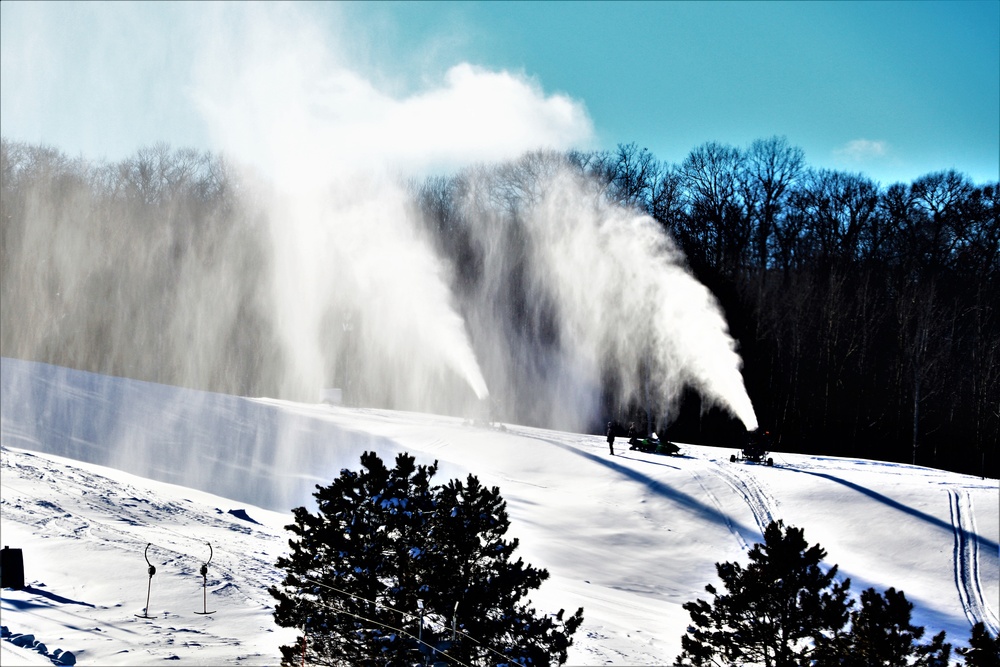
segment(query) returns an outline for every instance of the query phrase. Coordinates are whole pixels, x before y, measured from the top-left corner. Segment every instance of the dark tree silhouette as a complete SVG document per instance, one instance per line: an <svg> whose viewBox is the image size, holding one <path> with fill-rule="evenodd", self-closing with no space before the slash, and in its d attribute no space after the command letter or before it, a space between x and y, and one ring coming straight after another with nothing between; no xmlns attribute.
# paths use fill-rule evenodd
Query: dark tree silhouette
<svg viewBox="0 0 1000 667"><path fill-rule="evenodd" d="M711 584L705 588L715 598L711 604L701 599L683 605L693 620L682 640L683 651L676 661L680 665L731 667L743 666L787 667L811 665L851 667L947 667L951 649L942 630L926 644L918 643L926 630L911 623L912 604L907 601L903 592L890 588L883 595L870 588L862 592L858 610L848 596L850 581L836 582L837 565L824 572L820 564L826 553L820 545L808 546L802 530L777 521L766 526L763 544L755 544L748 554L751 562L746 568L731 562L715 564L726 591L720 592ZM974 628L971 643L978 655L989 655L992 638Z"/></svg>
<svg viewBox="0 0 1000 667"><path fill-rule="evenodd" d="M270 589L277 601L275 619L279 626L297 628L304 634L297 645L282 646L283 664L296 665L305 657L309 664L338 665L408 664L424 656L450 657L462 665L545 665L565 662L572 635L582 622L582 608L573 615L537 615L523 598L548 578L548 572L511 559L519 542L504 539L510 522L498 488L487 489L473 476L432 487L436 466L417 466L412 456L399 454L390 470L374 452L363 454L361 471L344 470L330 486L316 488L317 513L295 508L289 556L279 558L277 565L287 573L281 585Z"/></svg>
<svg viewBox="0 0 1000 667"><path fill-rule="evenodd" d="M994 637L986 629L984 623L978 621L971 630L968 648L960 647L956 652L964 657L966 667L1000 667L1000 636Z"/></svg>
<svg viewBox="0 0 1000 667"><path fill-rule="evenodd" d="M926 630L921 626L914 626L911 622L912 603L907 600L903 592L890 587L882 596L872 587L860 593L860 608L850 612L850 631L822 642L817 652L818 664L848 667L902 667L907 665L925 667L947 667L951 649L951 645L944 642L945 631L935 635L929 644L918 644Z"/></svg>
<svg viewBox="0 0 1000 667"><path fill-rule="evenodd" d="M691 614L692 624L682 639L683 652L677 662L683 665L763 665L767 667L801 664L809 658L817 642L841 628L847 620L849 579L842 584L835 581L837 566L825 571L819 566L826 553L819 545L808 546L801 529L784 526L780 521L769 524L764 532L764 544L755 544L748 554L751 563L746 567L730 562L716 564L717 572L725 588L723 593L710 584L705 588L714 598L712 604L701 599L683 606Z"/></svg>

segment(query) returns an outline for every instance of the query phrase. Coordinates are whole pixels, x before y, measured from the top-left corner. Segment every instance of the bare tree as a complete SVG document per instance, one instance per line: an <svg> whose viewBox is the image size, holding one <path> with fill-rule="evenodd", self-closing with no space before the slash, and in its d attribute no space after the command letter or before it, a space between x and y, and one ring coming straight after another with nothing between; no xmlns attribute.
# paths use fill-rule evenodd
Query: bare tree
<svg viewBox="0 0 1000 667"><path fill-rule="evenodd" d="M710 263L725 272L732 273L743 264L750 237L750 230L743 212L743 205L739 195L739 180L744 156L736 147L710 142L695 148L682 163L681 172L687 184L692 231L701 233L701 248Z"/></svg>
<svg viewBox="0 0 1000 667"><path fill-rule="evenodd" d="M790 145L785 137L774 137L754 141L745 155L745 170L750 186L757 190L758 208L756 212L755 245L756 259L759 268L763 273L770 265L770 257L769 250L777 216L781 213L789 190L800 176L804 168L804 154L801 148Z"/></svg>
<svg viewBox="0 0 1000 667"><path fill-rule="evenodd" d="M612 181L615 187L616 199L622 205L629 208L648 210L654 180L657 174L658 164L652 153L646 148L639 148L634 142L629 144L618 144L616 154Z"/></svg>
<svg viewBox="0 0 1000 667"><path fill-rule="evenodd" d="M951 265L958 249L965 242L971 222L968 216L962 214L963 204L969 201L974 189L967 177L951 170L926 175L917 179L912 186L913 200L918 216L912 229L914 236L913 240L923 256L923 260L936 267Z"/></svg>

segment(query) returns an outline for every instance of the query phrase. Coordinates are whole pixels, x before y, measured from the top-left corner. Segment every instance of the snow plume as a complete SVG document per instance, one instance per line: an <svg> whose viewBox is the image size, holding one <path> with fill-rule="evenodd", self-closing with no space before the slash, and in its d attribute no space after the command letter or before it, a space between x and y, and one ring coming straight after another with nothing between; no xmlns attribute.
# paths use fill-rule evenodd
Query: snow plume
<svg viewBox="0 0 1000 667"><path fill-rule="evenodd" d="M753 428L757 424L740 376L740 360L715 300L685 269L679 251L654 221L607 201L558 151L585 146L594 132L582 105L561 95L548 95L524 76L458 64L434 84L400 94L355 67L354 35L334 40L337 5L270 4L215 4L197 11L202 27L190 91L224 159L215 162L157 147L80 179L52 179L24 197L23 233L12 234L3 307L22 316L2 318L4 355L38 358L106 373L220 391L316 402L323 387L342 387L348 403L468 415L489 395L503 420L580 430L590 427L610 396L670 410L688 385ZM202 209L171 190L174 167L178 170L217 169L225 173ZM448 193L437 218L424 195L434 183L462 183L462 193ZM125 175L126 195L88 195L90 181L117 184ZM462 168L455 180L425 177ZM147 189L149 176L164 183Z"/></svg>
<svg viewBox="0 0 1000 667"><path fill-rule="evenodd" d="M589 136L592 128L580 105L562 96L547 97L531 82L505 72L488 72L463 63L449 70L441 86L399 98L383 92L349 65L344 44L330 44L300 6L253 5L239 8L220 6L198 74L197 97L213 133L228 156L253 167L275 187L268 205L272 236L275 320L289 368L281 395L288 397L315 397L323 384L336 383L390 405L428 408L427 395L442 393L442 368L458 375L480 400L489 394L462 321L454 307L447 272L407 208L404 181L427 170L510 156L540 144L562 149ZM455 392L435 399L449 404L463 397ZM353 372L364 367L363 378Z"/></svg>
<svg viewBox="0 0 1000 667"><path fill-rule="evenodd" d="M349 391L392 405L422 406L421 395L437 387L433 381L446 368L465 381L479 400L488 396L488 390L473 353L463 321L453 307L444 269L427 240L412 223L406 192L386 178L360 175L343 179L317 191L275 197L271 214L274 261L275 317L291 363L289 380L315 396L318 388L335 380ZM296 396L296 385L289 384L282 395Z"/></svg>
<svg viewBox="0 0 1000 667"><path fill-rule="evenodd" d="M475 250L484 268L474 296L473 336L492 386L504 389L529 420L569 429L585 428L600 411L601 387L612 386L622 400L658 405L672 413L685 387L693 387L710 403L730 412L752 430L758 423L740 373L742 363L719 306L712 294L691 275L676 244L653 219L609 202L596 185L556 155L532 154L508 165L467 174L466 215ZM510 191L519 193L511 206L495 205Z"/></svg>

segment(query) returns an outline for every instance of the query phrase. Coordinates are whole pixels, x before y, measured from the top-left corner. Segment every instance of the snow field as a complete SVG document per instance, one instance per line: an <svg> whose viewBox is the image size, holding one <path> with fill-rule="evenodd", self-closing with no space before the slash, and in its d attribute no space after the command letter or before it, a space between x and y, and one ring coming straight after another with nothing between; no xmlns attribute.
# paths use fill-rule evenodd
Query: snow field
<svg viewBox="0 0 1000 667"><path fill-rule="evenodd" d="M953 644L963 644L975 619L996 627L1000 581L1000 491L995 481L918 467L853 459L774 453L775 468L728 462L732 449L684 445L680 458L633 452L620 439L611 458L604 437L506 425L503 429L480 426L453 417L223 396L2 360L2 523L4 544L24 549L28 591L3 591L3 622L12 632L33 633L50 647L74 651L82 664L146 664L172 658L191 664L273 664L295 633L274 626L266 587L281 580L273 562L286 546L290 507L310 503L314 483L329 483L342 467L358 468L362 451L373 450L389 463L399 451L410 451L420 464L439 460L438 482L475 473L484 484L499 486L512 518L508 536L521 540L517 556L550 572L552 578L531 596L534 608L547 613L584 607L585 619L570 654L570 664L666 664L676 657L689 618L682 603L703 597L705 583L716 583L715 562L746 559L745 554L771 518L804 528L808 543L821 543L857 595L867 586L900 588L914 604L914 621L933 633L944 629ZM152 581L151 620L141 619L148 580L143 553L147 543L157 572ZM200 566L208 557L207 542L215 548L208 579L209 617L192 614L203 609ZM12 661L9 642L2 642L4 664L38 664ZM18 655L51 660L26 649L14 648ZM241 508L256 524L229 514Z"/></svg>

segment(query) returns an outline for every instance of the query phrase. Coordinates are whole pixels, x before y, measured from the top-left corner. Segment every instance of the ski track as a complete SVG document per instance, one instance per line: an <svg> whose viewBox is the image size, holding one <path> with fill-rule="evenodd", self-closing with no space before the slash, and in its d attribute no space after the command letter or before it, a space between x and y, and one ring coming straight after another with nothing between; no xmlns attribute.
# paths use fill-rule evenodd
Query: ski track
<svg viewBox="0 0 1000 667"><path fill-rule="evenodd" d="M749 507L763 537L766 528L775 518L777 504L775 500L752 473L739 472L715 461L715 473L743 498Z"/></svg>
<svg viewBox="0 0 1000 667"><path fill-rule="evenodd" d="M993 636L1000 634L1000 623L996 613L987 602L982 587L979 571L979 541L971 495L967 490L949 489L950 516L954 532L954 558L955 580L961 604L971 625L981 621Z"/></svg>
<svg viewBox="0 0 1000 667"><path fill-rule="evenodd" d="M692 469L688 469L688 473L697 483L725 520L728 529L735 537L743 551L748 551L750 548L745 539L733 524L728 513L724 510L718 497L712 492L708 488L704 483L701 477Z"/></svg>

